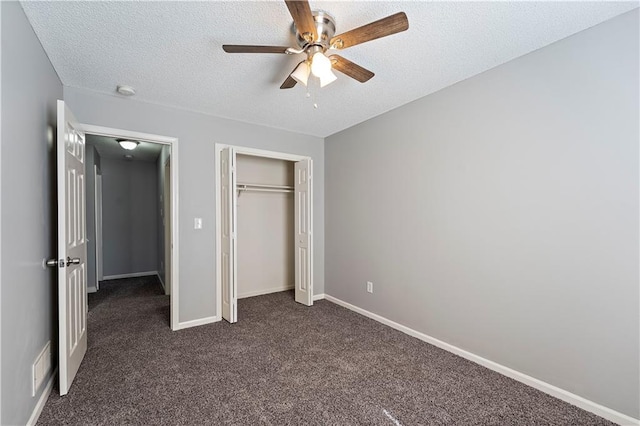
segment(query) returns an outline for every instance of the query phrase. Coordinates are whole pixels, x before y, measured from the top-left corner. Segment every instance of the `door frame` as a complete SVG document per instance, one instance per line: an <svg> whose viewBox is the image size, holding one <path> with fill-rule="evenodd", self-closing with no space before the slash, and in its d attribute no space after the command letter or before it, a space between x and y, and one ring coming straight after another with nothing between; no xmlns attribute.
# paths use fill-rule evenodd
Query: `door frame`
<svg viewBox="0 0 640 426"><path fill-rule="evenodd" d="M96 280L95 284L96 291L99 291L99 283L102 278L102 270L101 266L102 262L102 185L101 174L98 174L98 167L94 163L94 223L95 263L95 268Z"/></svg>
<svg viewBox="0 0 640 426"><path fill-rule="evenodd" d="M165 294L171 295L171 288L172 278L171 273L172 269L171 248L171 242L170 237L166 238L171 234L172 223L171 204L173 195L171 191L171 181L166 179L168 168L170 177L171 173L171 155L165 159L163 166L165 179L164 178L162 193L163 191L163 201L162 205L163 213L163 235L164 239L163 244L164 251L162 255L163 257L163 261L165 281L169 280L169 286L165 286ZM168 216L169 221L166 220Z"/></svg>
<svg viewBox="0 0 640 426"><path fill-rule="evenodd" d="M312 161L312 157L308 156L272 151L247 147L243 146L219 143L215 143L215 177L216 181L215 185L216 219L216 243L215 250L216 272L216 317L222 320L222 291L221 252L222 246L221 229L221 171L219 165L220 163L222 150L226 148L232 148L236 154L275 159L296 162L304 160L308 160ZM311 221L309 225L309 229L313 235L313 193L312 191L310 202ZM311 258L313 261L313 242L311 248ZM313 282L313 268L311 271L311 279Z"/></svg>
<svg viewBox="0 0 640 426"><path fill-rule="evenodd" d="M175 331L181 329L179 319L179 238L178 225L179 201L178 184L179 180L178 167L179 163L178 156L178 138L145 133L88 124L80 123L80 129L87 134L117 138L131 139L164 145L168 145L170 149L172 161L170 171L171 191L172 195L171 200L171 237L173 249L171 254L172 270L171 268L170 313L170 328Z"/></svg>

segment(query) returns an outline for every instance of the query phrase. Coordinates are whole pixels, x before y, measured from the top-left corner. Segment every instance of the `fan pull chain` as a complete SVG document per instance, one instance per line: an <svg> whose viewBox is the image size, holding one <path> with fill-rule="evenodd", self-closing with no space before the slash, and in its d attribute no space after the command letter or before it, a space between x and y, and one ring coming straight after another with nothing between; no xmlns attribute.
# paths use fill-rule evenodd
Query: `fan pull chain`
<svg viewBox="0 0 640 426"><path fill-rule="evenodd" d="M307 86L307 90L305 96L305 98L309 99L312 103L314 109L318 109L317 94L318 92L315 87L311 88L315 85L314 79L310 79Z"/></svg>

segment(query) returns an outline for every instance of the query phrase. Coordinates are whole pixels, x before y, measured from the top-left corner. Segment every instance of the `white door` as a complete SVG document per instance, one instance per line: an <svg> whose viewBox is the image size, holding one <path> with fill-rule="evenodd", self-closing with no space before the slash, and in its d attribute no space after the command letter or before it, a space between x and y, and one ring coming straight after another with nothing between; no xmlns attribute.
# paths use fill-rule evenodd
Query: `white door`
<svg viewBox="0 0 640 426"><path fill-rule="evenodd" d="M58 101L57 173L58 207L58 253L59 265L58 269L59 347L59 388L61 396L67 394L87 350L87 311L86 266L85 173L85 136L79 129L73 116L63 101Z"/></svg>
<svg viewBox="0 0 640 426"><path fill-rule="evenodd" d="M230 148L224 148L221 153L220 161L221 189L221 238L222 242L221 257L222 303L222 317L230 323L235 323L237 320L237 284L236 241L236 207L237 203L236 184L235 161L236 158L234 149Z"/></svg>
<svg viewBox="0 0 640 426"><path fill-rule="evenodd" d="M294 168L295 177L294 188L294 202L295 206L294 211L295 225L294 229L295 241L295 298L296 302L309 306L313 305L312 262L312 235L311 231L312 217L312 185L311 181L312 175L312 164L310 159L306 159L301 161L296 162Z"/></svg>

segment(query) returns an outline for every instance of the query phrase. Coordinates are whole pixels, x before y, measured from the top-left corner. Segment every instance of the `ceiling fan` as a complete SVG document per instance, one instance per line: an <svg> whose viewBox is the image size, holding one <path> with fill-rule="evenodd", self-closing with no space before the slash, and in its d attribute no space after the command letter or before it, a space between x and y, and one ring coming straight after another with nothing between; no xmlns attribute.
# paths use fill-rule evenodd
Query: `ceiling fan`
<svg viewBox="0 0 640 426"><path fill-rule="evenodd" d="M310 73L320 80L320 86L324 87L337 79L332 69L336 70L360 82L364 83L373 77L374 73L336 54L326 54L329 49L343 49L400 32L408 30L408 19L403 11L335 36L335 19L327 13L322 11L312 11L307 0L284 0L294 21L294 29L299 47L244 45L223 45L223 50L228 53L251 53L306 54L306 59L300 62L281 85L279 89L288 89L294 87L298 82L306 86Z"/></svg>

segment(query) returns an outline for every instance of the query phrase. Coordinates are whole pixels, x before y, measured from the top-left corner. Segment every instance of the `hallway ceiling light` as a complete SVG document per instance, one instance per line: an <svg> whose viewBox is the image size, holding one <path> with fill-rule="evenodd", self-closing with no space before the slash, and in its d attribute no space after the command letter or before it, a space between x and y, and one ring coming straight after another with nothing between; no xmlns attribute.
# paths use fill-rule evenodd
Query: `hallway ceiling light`
<svg viewBox="0 0 640 426"><path fill-rule="evenodd" d="M117 141L122 148L126 150L133 150L138 146L139 142L137 141L128 140L124 139L117 139Z"/></svg>

